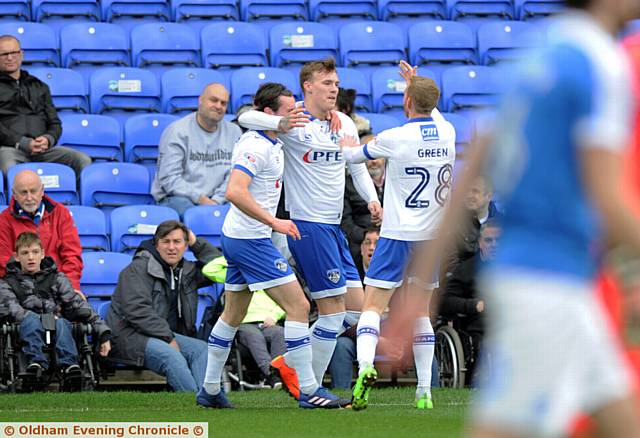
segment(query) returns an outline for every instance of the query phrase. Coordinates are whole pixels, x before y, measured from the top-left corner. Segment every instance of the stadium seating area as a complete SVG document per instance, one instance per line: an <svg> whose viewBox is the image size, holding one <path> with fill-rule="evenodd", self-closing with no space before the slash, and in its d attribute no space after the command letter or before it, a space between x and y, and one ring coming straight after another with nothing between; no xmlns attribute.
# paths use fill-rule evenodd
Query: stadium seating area
<svg viewBox="0 0 640 438"><path fill-rule="evenodd" d="M24 68L48 84L64 125L59 144L82 150L95 160L82 173L78 187L72 170L63 165L35 163L18 166L0 179L0 203L7 203L14 172L25 166L43 176L47 194L70 206L85 250L82 289L102 312L117 281L117 273L129 262L133 248L150 233L148 226L176 216L172 209L153 205L149 191L154 172L159 138L166 125L197 108L197 97L206 83L221 82L230 90L229 119L240 106L249 102L259 84L266 81L284 82L301 98L297 75L304 62L330 56L336 57L342 87L357 89L356 110L370 120L374 133L403 123L402 94L406 85L397 72L397 62L405 58L442 87L441 111L456 126L460 152L468 146L474 127L470 111L491 106L504 83L499 63L513 59L522 49L542 44L547 30L541 19L560 10L562 0L101 0L0 0L0 33L17 36L25 52ZM187 224L217 245L226 208L194 207L185 214ZM208 294L215 299L220 290Z"/></svg>

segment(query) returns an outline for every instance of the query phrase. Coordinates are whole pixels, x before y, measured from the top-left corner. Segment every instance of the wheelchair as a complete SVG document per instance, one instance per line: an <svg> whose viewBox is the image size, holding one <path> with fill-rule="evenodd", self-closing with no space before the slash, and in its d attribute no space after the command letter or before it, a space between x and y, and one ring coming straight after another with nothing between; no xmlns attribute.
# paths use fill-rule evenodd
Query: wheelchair
<svg viewBox="0 0 640 438"><path fill-rule="evenodd" d="M28 373L25 355L21 351L22 343L19 338L19 324L11 323L5 319L0 326L0 390L11 392L31 392L45 389L56 381L60 390L65 392L88 391L94 390L98 386L100 374L96 351L99 346L99 341L96 336L92 336L93 330L91 324L72 322L72 330L78 353L79 371L63 378L63 372L57 364L55 348L55 323L51 324L43 321L45 332L45 346L42 352L48 357L50 365L48 370L35 373Z"/></svg>
<svg viewBox="0 0 640 438"><path fill-rule="evenodd" d="M480 348L479 335L472 335L461 329L459 324L455 319L450 321L441 318L436 326L435 341L435 355L437 356L441 387L454 388L463 388L472 384L474 380L482 377L476 372Z"/></svg>

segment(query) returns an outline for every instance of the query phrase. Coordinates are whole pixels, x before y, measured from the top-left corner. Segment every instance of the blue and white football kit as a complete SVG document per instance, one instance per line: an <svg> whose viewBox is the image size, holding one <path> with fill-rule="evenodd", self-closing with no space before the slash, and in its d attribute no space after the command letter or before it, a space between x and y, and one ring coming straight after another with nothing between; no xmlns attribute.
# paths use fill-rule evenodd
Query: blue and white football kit
<svg viewBox="0 0 640 438"><path fill-rule="evenodd" d="M496 259L482 276L487 305L492 312L485 344L490 360L490 377L475 404L476 421L538 436L560 436L568 433L569 422L580 412L591 412L628 394L629 377L602 311L593 294L592 281L597 268L599 242L602 236L596 212L584 188L580 158L583 148L617 150L625 145L630 123L630 93L627 60L616 42L588 14L573 12L557 20L549 29L549 45L538 54L530 55L519 69L514 90L507 94L496 118L495 139L488 162L498 190L505 196L505 211L501 242Z"/></svg>
<svg viewBox="0 0 640 438"><path fill-rule="evenodd" d="M287 261L278 251L271 242L271 228L246 214L232 204L223 224L221 241L223 253L228 263L227 275L224 289L232 291L242 291L248 287L251 291L270 288L297 280ZM284 161L281 142L268 137L261 131L249 131L240 138L235 147L232 159L233 168L244 172L252 178L249 188L249 192L258 205L272 215L275 215L281 192Z"/></svg>

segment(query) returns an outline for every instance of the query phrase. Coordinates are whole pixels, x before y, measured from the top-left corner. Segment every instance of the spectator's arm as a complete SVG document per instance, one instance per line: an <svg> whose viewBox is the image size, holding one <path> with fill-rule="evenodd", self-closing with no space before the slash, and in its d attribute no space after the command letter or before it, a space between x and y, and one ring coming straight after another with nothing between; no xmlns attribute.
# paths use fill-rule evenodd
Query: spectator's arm
<svg viewBox="0 0 640 438"><path fill-rule="evenodd" d="M5 280L0 280L0 303L1 303L8 307L10 317L11 315L12 322L21 323L25 317L28 311L22 307L16 295L9 284Z"/></svg>
<svg viewBox="0 0 640 438"><path fill-rule="evenodd" d="M169 325L168 321L158 315L155 311L152 304L152 291L154 279L148 276L146 272L146 264L142 264L132 263L120 273L116 293L119 299L121 299L120 306L124 319L138 332L146 336L157 338L169 343L174 339L174 337Z"/></svg>
<svg viewBox="0 0 640 438"><path fill-rule="evenodd" d="M223 204L226 200L225 193L229 182L231 170L230 168L226 170L224 178L222 183L215 189L213 193L210 197L210 199L218 204Z"/></svg>
<svg viewBox="0 0 640 438"><path fill-rule="evenodd" d="M462 263L456 267L451 277L448 279L445 291L441 298L440 305L440 311L443 315L452 317L457 314L470 315L478 314L477 305L479 299L473 296L473 285L465 273L468 263Z"/></svg>
<svg viewBox="0 0 640 438"><path fill-rule="evenodd" d="M51 148L55 146L62 133L62 126L61 121L58 116L57 111L53 103L49 87L45 84L43 84L45 88L45 94L44 111L47 122L47 131L43 135L49 139L49 147Z"/></svg>
<svg viewBox="0 0 640 438"><path fill-rule="evenodd" d="M159 150L157 177L158 182L166 194L173 196L181 196L189 198L196 205L198 205L201 193L195 192L190 184L183 178L187 157L187 152L185 146L173 128L169 127L162 136L160 141Z"/></svg>
<svg viewBox="0 0 640 438"><path fill-rule="evenodd" d="M345 188L344 204L341 222L341 227L347 237L348 241L359 244L363 241L366 229L357 225L353 219L353 210L351 206L351 197L349 192L351 191L350 184L350 177L347 177Z"/></svg>
<svg viewBox="0 0 640 438"><path fill-rule="evenodd" d="M59 221L60 227L58 231L58 235L60 239L59 256L61 265L59 268L69 279L74 289L80 290L80 281L83 267L82 254L82 248L77 229L72 217L67 209L60 205L55 208L60 208L61 221Z"/></svg>
<svg viewBox="0 0 640 438"><path fill-rule="evenodd" d="M14 148L17 143L19 144L19 148L23 150L28 151L28 145L32 139L28 137L25 137L6 126L2 123L0 123L0 144L4 147L10 147Z"/></svg>
<svg viewBox="0 0 640 438"><path fill-rule="evenodd" d="M6 265L14 253L14 249L13 247L15 239L12 226L7 219L7 214L0 214L0 277L4 277L6 270ZM4 212L8 214L10 212Z"/></svg>

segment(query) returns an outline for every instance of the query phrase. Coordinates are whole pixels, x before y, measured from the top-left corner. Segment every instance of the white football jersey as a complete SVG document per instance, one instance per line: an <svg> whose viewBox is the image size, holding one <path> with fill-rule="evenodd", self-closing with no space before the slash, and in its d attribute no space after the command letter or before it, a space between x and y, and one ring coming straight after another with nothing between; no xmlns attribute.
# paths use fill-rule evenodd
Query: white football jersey
<svg viewBox="0 0 640 438"><path fill-rule="evenodd" d="M411 119L402 126L383 131L371 142L362 148L365 158L372 159L382 157L387 158L384 199L384 214L380 237L407 241L428 240L434 238L440 225L451 188L453 169L455 158L455 130L450 123L440 118L425 117Z"/></svg>
<svg viewBox="0 0 640 438"><path fill-rule="evenodd" d="M249 186L249 192L259 206L275 216L281 192L284 161L281 140L272 140L261 131L248 131L243 134L235 145L232 160L233 168L244 172L251 176L252 180ZM228 237L241 239L260 238L270 238L273 230L268 226L244 213L232 203L223 225L222 232Z"/></svg>

